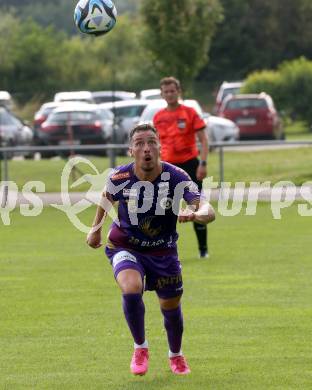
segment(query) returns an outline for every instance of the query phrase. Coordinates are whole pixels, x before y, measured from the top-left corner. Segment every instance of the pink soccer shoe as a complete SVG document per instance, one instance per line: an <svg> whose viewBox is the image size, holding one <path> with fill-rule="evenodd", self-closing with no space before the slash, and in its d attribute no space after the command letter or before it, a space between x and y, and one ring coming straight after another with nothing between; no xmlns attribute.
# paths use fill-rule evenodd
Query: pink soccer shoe
<svg viewBox="0 0 312 390"><path fill-rule="evenodd" d="M144 375L148 370L148 362L149 356L148 349L146 348L136 348L134 351L131 362L130 367L131 373L135 374L136 375Z"/></svg>
<svg viewBox="0 0 312 390"><path fill-rule="evenodd" d="M182 355L174 357L173 357L169 359L169 362L171 370L174 374L183 375L189 374L191 371L184 356L180 356Z"/></svg>

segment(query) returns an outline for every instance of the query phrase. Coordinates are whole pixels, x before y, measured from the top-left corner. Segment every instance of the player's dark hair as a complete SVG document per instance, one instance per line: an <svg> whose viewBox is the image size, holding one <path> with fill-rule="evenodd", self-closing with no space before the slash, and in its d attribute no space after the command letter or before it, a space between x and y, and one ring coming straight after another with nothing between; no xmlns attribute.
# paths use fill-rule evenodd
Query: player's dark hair
<svg viewBox="0 0 312 390"><path fill-rule="evenodd" d="M135 133L140 132L147 131L151 131L157 135L158 137L158 133L154 126L148 123L144 123L136 126L130 131L129 138L130 144Z"/></svg>
<svg viewBox="0 0 312 390"><path fill-rule="evenodd" d="M160 82L160 88L165 85L175 84L178 90L181 90L181 85L179 80L172 76L168 77L166 77L161 79Z"/></svg>

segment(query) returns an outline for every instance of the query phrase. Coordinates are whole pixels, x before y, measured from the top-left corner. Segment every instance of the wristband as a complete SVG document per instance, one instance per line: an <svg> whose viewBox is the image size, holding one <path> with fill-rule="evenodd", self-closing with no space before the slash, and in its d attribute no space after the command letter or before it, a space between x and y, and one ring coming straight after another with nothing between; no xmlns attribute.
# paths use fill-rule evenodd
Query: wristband
<svg viewBox="0 0 312 390"><path fill-rule="evenodd" d="M199 163L200 166L206 167L207 163L205 160L200 160Z"/></svg>

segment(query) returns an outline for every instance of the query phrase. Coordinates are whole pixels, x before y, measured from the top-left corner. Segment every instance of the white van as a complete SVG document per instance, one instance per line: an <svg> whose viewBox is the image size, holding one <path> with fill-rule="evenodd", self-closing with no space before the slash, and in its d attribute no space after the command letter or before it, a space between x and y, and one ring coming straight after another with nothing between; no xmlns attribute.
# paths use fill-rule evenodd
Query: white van
<svg viewBox="0 0 312 390"><path fill-rule="evenodd" d="M89 91L73 91L71 92L60 92L55 94L54 99L55 102L61 102L70 101L72 102L74 101L88 103L94 104L94 100L91 92Z"/></svg>
<svg viewBox="0 0 312 390"><path fill-rule="evenodd" d="M230 82L224 81L220 86L218 92L216 96L216 100L215 105L213 111L217 116L219 112L221 105L225 98L229 95L235 95L239 93L240 92L240 88L243 86L243 82L241 81Z"/></svg>
<svg viewBox="0 0 312 390"><path fill-rule="evenodd" d="M139 95L140 97L140 99L146 99L151 100L156 99L160 99L162 98L161 94L161 90L157 88L158 89L151 89L141 90Z"/></svg>

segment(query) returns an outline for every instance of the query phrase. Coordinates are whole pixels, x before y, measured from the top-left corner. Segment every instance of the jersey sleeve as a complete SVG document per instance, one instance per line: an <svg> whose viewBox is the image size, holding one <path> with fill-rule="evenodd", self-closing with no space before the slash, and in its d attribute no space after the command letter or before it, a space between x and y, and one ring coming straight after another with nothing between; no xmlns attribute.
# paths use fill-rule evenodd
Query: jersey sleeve
<svg viewBox="0 0 312 390"><path fill-rule="evenodd" d="M118 201L122 198L123 194L123 191L126 186L130 181L130 172L128 171L124 171L117 168L108 176L104 190L107 194L109 194L113 201Z"/></svg>
<svg viewBox="0 0 312 390"><path fill-rule="evenodd" d="M195 201L199 201L201 199L201 195L198 188L197 184L190 180L185 188L184 194L183 197L187 204L191 204L195 202Z"/></svg>
<svg viewBox="0 0 312 390"><path fill-rule="evenodd" d="M201 130L206 127L206 123L205 122L198 113L194 110L193 111L193 118L192 123L193 121L193 127L195 131L197 131Z"/></svg>
<svg viewBox="0 0 312 390"><path fill-rule="evenodd" d="M108 194L112 199L113 201L117 201L119 200L118 191L116 191L116 186L112 178L114 174L114 171L107 179L106 184L104 190L104 192Z"/></svg>

